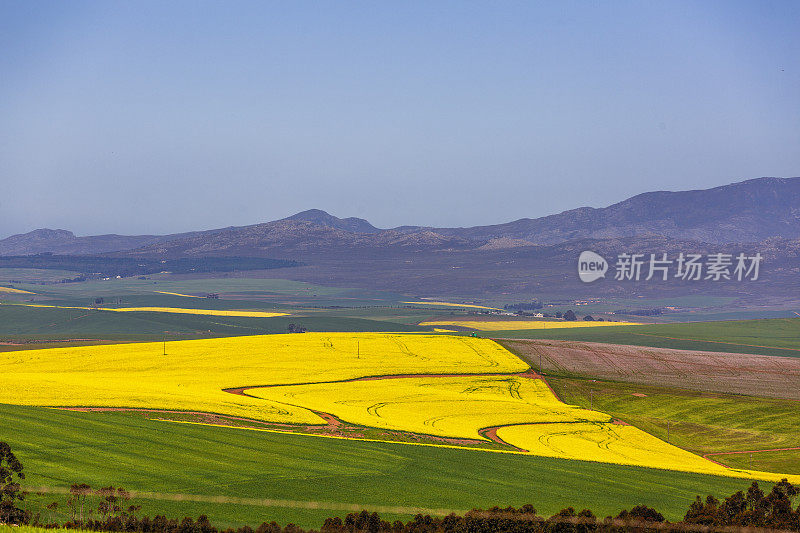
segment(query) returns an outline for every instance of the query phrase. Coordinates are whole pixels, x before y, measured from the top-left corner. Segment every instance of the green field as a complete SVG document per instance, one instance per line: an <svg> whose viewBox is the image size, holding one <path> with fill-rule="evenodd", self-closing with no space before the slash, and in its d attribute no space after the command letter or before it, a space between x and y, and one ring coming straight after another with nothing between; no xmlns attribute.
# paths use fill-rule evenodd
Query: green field
<svg viewBox="0 0 800 533"><path fill-rule="evenodd" d="M37 408L0 405L0 417L3 421L2 439L8 441L25 468L27 486L67 487L74 482L86 482L93 486L121 485L130 490L201 495L354 504L368 508L382 506L437 508L461 511L476 507L533 504L541 514L549 515L565 507L590 508L601 517L638 504L653 505L671 519L680 518L696 494L726 495L749 485L742 480L608 464L391 443L376 443L152 421L140 417L108 413L83 413ZM326 516L346 514L347 510L309 509L151 500L143 501L143 513L176 516L207 514L213 522L223 525L258 524L264 521L293 522L306 527L319 527ZM55 499L63 502L63 496L29 496L33 511ZM385 514L392 518L408 518L410 514Z"/></svg>
<svg viewBox="0 0 800 533"><path fill-rule="evenodd" d="M18 526L0 525L0 533L50 533L54 530L48 528L28 526ZM75 531L83 531L81 530L72 530Z"/></svg>
<svg viewBox="0 0 800 533"><path fill-rule="evenodd" d="M492 331L491 336L495 338L520 338L573 340L691 350L743 353L793 357L800 357L800 318L785 318L735 321L653 324L637 326L619 326L603 328L573 328L503 331Z"/></svg>
<svg viewBox="0 0 800 533"><path fill-rule="evenodd" d="M56 282L65 279L72 279L79 275L78 272L62 270L48 269L8 268L0 268L0 284L5 285L22 283L51 282Z"/></svg>
<svg viewBox="0 0 800 533"><path fill-rule="evenodd" d="M274 521L318 528L326 516L343 515L360 505L369 509L396 508L383 517L408 519L416 508L462 511L475 507L534 505L545 516L566 507L589 508L602 517L642 503L655 507L671 519L680 519L695 495L727 495L748 485L742 480L608 464L400 444L343 440L154 421L134 414L84 413L0 405L0 440L7 440L26 467L27 485L64 487L85 481L95 487L113 485L141 491L300 502L291 506L209 503L153 499L143 500L143 513L176 516L207 514L218 527ZM123 313L75 309L37 308L0 304L0 341L28 343L21 345L0 345L0 351L99 342L162 340L166 340L286 332L290 322L314 331L431 331L415 324L434 316L471 316L457 310L409 308L400 303L408 298L386 292L333 288L286 280L229 278L187 279L154 276L148 280L128 279L52 285L18 285L35 293L35 302L50 305L85 306L102 297L104 307L133 306L277 310L292 316L265 318L226 317L147 312ZM687 391L554 375L547 378L563 400L580 405L594 407L664 439L669 426L671 442L696 453L791 447L800 442L796 402ZM664 324L624 327L485 332L480 336L577 340L648 346L800 357L800 318L706 323ZM744 454L714 457L731 466L800 474L800 454L790 450ZM33 511L62 496L44 494L29 497ZM159 294L154 290L187 294L222 293L220 300ZM307 509L308 502L318 502L319 509Z"/></svg>
<svg viewBox="0 0 800 533"><path fill-rule="evenodd" d="M167 340L209 337L286 333L289 323L300 324L312 331L430 331L431 328L393 322L316 314L310 314L265 318L233 317L194 315L151 312L121 313L106 311L71 309L37 308L12 305L0 305L0 341L13 342L76 339L100 339L108 341L150 341L163 339L166 333ZM38 345L18 346L0 344L0 350L16 349L42 346Z"/></svg>
<svg viewBox="0 0 800 533"><path fill-rule="evenodd" d="M214 278L203 279L176 279L167 276L166 279L128 279L45 285L23 284L17 287L37 293L32 295L0 295L0 342L63 341L73 344L87 343L69 339L90 339L108 341L149 341L163 339L165 331L171 339L279 333L285 333L289 324L301 325L309 331L432 331L430 327L415 325L431 315L431 310L410 308L399 303L401 296L385 292L329 287L278 279ZM143 312L123 314L79 309L34 308L17 305L21 300L32 300L35 304L70 307L173 307L224 310L255 310L288 312L291 316L266 318L230 317ZM220 299L192 298L160 293L156 291L196 295L202 295L213 292L222 294ZM22 347L0 344L0 351Z"/></svg>
<svg viewBox="0 0 800 533"><path fill-rule="evenodd" d="M295 305L321 306L342 305L356 306L367 305L386 305L403 299L400 295L384 291L331 287L282 279L266 278L221 277L189 278L164 274L155 274L144 279L130 278L103 280L94 280L77 283L39 285L35 284L20 284L15 287L37 293L37 299L43 298L65 300L99 297L111 298L120 296L124 298L132 295L161 296L156 291L171 292L183 294L202 295L210 293L221 293L224 299L241 299L264 300ZM187 302L193 298L181 298Z"/></svg>
<svg viewBox="0 0 800 533"><path fill-rule="evenodd" d="M608 413L649 433L699 455L718 452L761 450L800 447L800 422L798 401L777 400L737 395L698 392L680 389L548 375L547 379L553 389L563 401ZM788 451L745 454L716 455L711 458L729 466L790 474L800 474L800 449Z"/></svg>

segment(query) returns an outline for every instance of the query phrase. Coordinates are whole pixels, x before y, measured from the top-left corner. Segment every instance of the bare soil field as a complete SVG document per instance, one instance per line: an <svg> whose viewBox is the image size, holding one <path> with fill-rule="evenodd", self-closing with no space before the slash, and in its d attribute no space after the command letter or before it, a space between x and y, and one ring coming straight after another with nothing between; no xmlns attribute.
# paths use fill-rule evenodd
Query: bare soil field
<svg viewBox="0 0 800 533"><path fill-rule="evenodd" d="M573 341L496 339L501 344L520 356L535 368L545 372L560 373L650 385L677 387L701 391L741 394L800 401L800 359L793 358L733 353L693 351Z"/></svg>

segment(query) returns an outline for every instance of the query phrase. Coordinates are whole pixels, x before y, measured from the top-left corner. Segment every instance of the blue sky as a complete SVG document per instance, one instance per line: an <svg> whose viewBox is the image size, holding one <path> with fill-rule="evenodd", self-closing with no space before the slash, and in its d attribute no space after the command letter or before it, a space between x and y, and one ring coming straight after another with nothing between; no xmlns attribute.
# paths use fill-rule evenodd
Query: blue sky
<svg viewBox="0 0 800 533"><path fill-rule="evenodd" d="M546 215L585 205L601 207L645 191L705 188L756 177L800 175L800 2L199 2L0 2L0 238L41 227L72 229L78 234L119 233L163 233L258 223L310 208L324 209L338 216L363 216L379 227L413 224L445 226L479 225Z"/></svg>

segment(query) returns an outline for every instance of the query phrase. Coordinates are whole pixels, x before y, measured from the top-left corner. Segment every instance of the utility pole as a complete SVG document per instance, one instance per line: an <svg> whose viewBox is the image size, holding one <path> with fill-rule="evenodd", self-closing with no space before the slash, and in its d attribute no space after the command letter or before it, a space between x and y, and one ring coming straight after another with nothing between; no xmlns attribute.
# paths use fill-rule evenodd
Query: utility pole
<svg viewBox="0 0 800 533"><path fill-rule="evenodd" d="M163 345L163 355L166 356L166 331L164 332Z"/></svg>
<svg viewBox="0 0 800 533"><path fill-rule="evenodd" d="M360 340L357 340L357 359L360 359Z"/></svg>
<svg viewBox="0 0 800 533"><path fill-rule="evenodd" d="M670 427L671 423L668 419L667 424L667 441L669 444L670 440Z"/></svg>
<svg viewBox="0 0 800 533"><path fill-rule="evenodd" d="M590 400L590 410L593 410L593 391L594 390L590 389L590 394L589 392Z"/></svg>

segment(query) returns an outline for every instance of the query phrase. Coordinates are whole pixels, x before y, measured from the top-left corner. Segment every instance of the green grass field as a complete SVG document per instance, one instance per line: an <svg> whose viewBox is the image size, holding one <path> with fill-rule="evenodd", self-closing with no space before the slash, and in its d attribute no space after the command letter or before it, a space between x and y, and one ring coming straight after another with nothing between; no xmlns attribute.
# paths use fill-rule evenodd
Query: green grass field
<svg viewBox="0 0 800 533"><path fill-rule="evenodd" d="M52 282L56 282L65 279L72 279L79 275L79 272L51 269L6 268L0 268L0 284L4 285L21 283Z"/></svg>
<svg viewBox="0 0 800 533"><path fill-rule="evenodd" d="M379 506L437 508L461 510L479 507L532 504L543 514L549 515L569 505L579 509L588 507L601 517L638 504L653 505L672 519L680 518L696 494L726 495L749 485L746 481L717 477L597 463L400 444L352 441L153 421L139 417L108 413L81 413L39 408L0 405L0 417L3 421L2 439L7 440L25 467L26 485L65 487L83 481L95 487L110 485L154 492L318 502L353 504L375 509ZM264 521L293 522L306 527L319 527L326 516L346 514L347 510L311 509L153 500L143 500L143 513L180 517L205 513L218 525L258 524ZM64 501L62 496L31 494L29 503L34 512L53 500ZM390 518L408 518L411 514L383 513Z"/></svg>
<svg viewBox="0 0 800 533"><path fill-rule="evenodd" d="M213 278L203 279L177 279L167 277L147 280L129 279L46 285L23 284L18 287L37 293L32 295L0 295L0 341L7 342L83 339L110 341L145 341L160 340L167 331L169 338L195 338L202 337L285 333L289 324L301 325L310 331L431 331L431 327L422 327L415 325L431 314L431 310L407 308L398 302L403 297L385 292L329 287L278 279ZM36 304L78 307L98 305L102 307L174 307L223 310L238 309L288 312L291 316L266 318L228 317L142 312L124 314L77 309L34 308L16 304L31 302ZM215 292L223 294L220 299L190 298L155 291L200 295ZM22 348L0 344L0 351ZM82 344L88 341L77 341L72 344ZM103 303L95 304L100 297Z"/></svg>
<svg viewBox="0 0 800 533"><path fill-rule="evenodd" d="M121 486L130 490L322 503L319 508L244 505L149 499L143 502L145 513L177 516L207 514L217 526L256 524L272 520L318 528L326 517L348 512L347 504L359 504L369 509L422 507L463 511L475 507L533 504L545 516L566 507L589 508L601 517L641 503L655 507L671 519L680 519L695 495L724 496L749 485L743 480L588 462L387 443L361 442L154 421L138 416L109 413L85 413L0 405L0 440L7 440L26 466L26 484L68 487L72 482ZM33 298L40 303L85 306L98 296L111 308L120 297L123 305L233 309L287 310L292 316L268 318L221 317L159 313L123 313L0 305L0 341L64 341L0 347L0 351L91 342L140 341L170 339L284 333L290 323L303 325L310 331L431 331L415 324L443 310L402 308L403 297L384 292L333 288L286 280L229 278L183 279L153 276L152 280L116 280L54 285L19 285L38 294ZM671 442L697 453L792 447L800 441L797 403L590 380L568 376L549 376L550 382L564 401L589 407L589 390L593 390L591 405L664 439L669 426ZM486 332L480 336L580 340L634 345L800 357L800 318L602 328ZM714 457L732 466L800 474L800 451L776 451L732 455ZM221 300L186 298L153 291L193 294L222 292ZM62 495L33 495L29 499L34 511ZM384 518L409 518L412 512L395 512Z"/></svg>
<svg viewBox="0 0 800 533"><path fill-rule="evenodd" d="M11 342L75 339L100 339L108 341L145 341L162 340L166 331L168 340L209 337L286 333L289 323L300 324L312 331L430 331L430 328L393 322L346 317L328 316L322 313L265 318L229 317L148 312L124 313L70 309L34 308L11 305L0 305L0 340ZM0 345L0 351L44 346L40 345Z"/></svg>
<svg viewBox="0 0 800 533"><path fill-rule="evenodd" d="M16 526L0 525L0 533L50 533L54 530L46 528L27 526ZM70 530L73 531L83 531L81 530Z"/></svg>
<svg viewBox="0 0 800 533"><path fill-rule="evenodd" d="M98 297L111 298L137 295L159 297L158 291L197 295L212 293L223 293L224 299L236 299L262 300L301 306L362 305L383 305L404 299L397 293L350 288L331 287L282 279L268 278L216 277L201 278L163 274L155 274L144 279L132 278L90 281L75 283L40 285L36 284L20 284L15 287L34 292L41 298L68 300ZM186 302L193 298L180 298Z"/></svg>
<svg viewBox="0 0 800 533"><path fill-rule="evenodd" d="M800 357L800 318L785 318L736 321L677 323L634 326L620 326L604 328L571 328L505 331L492 331L491 336L497 338L523 338L573 340L691 350L744 353L793 357Z"/></svg>
<svg viewBox="0 0 800 533"><path fill-rule="evenodd" d="M564 402L605 412L671 443L700 455L718 452L745 451L800 447L800 422L798 401L778 400L736 395L698 392L681 389L555 376L549 375L546 380ZM800 449L796 450L752 453L720 455L709 457L729 466L790 474L800 474Z"/></svg>

